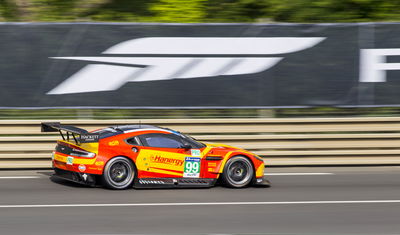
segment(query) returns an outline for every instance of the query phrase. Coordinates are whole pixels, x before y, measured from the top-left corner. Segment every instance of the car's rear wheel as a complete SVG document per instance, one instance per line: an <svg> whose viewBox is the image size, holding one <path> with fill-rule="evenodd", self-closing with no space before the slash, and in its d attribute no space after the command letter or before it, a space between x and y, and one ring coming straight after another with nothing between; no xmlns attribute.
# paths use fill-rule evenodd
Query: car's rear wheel
<svg viewBox="0 0 400 235"><path fill-rule="evenodd" d="M132 162L128 158L122 157L115 157L108 161L104 169L103 178L103 182L105 186L111 189L125 189L131 186L133 182L135 175L135 168Z"/></svg>
<svg viewBox="0 0 400 235"><path fill-rule="evenodd" d="M254 176L254 168L252 164L248 158L241 156L235 156L228 160L226 163L221 177L223 182L225 186L236 188L240 188L248 186L252 181Z"/></svg>

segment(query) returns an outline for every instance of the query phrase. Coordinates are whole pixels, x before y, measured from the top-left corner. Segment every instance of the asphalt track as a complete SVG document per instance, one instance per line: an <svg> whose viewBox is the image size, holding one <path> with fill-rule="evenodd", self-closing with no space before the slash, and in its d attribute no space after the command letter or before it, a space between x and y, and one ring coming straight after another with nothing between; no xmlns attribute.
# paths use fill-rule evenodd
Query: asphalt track
<svg viewBox="0 0 400 235"><path fill-rule="evenodd" d="M86 187L60 180L51 179L49 171L0 171L0 234L286 234L400 234L400 167L343 167L341 168L277 168L267 169L268 177L273 184L271 188L257 188L233 189L218 187L209 189L131 190L117 191Z"/></svg>

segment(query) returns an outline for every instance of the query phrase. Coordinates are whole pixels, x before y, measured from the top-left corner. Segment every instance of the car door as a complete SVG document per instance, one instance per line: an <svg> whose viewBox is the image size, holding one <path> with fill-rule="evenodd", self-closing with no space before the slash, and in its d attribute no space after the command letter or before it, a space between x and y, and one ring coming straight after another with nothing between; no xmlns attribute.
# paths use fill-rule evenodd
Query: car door
<svg viewBox="0 0 400 235"><path fill-rule="evenodd" d="M142 165L146 166L147 177L152 178L167 178L172 177L177 178L181 177L196 178L200 178L201 156L200 151L191 148L190 144L178 135L161 133L151 133L138 136L138 137L143 147L140 150L137 160Z"/></svg>

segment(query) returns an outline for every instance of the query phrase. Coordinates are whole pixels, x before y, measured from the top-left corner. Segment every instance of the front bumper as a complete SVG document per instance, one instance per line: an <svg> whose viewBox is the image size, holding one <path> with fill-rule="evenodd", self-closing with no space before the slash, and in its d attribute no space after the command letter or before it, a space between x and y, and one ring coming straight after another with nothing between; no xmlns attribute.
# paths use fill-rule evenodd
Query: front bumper
<svg viewBox="0 0 400 235"><path fill-rule="evenodd" d="M265 176L264 177L258 178L256 178L254 182L254 186L259 187L271 187L271 184L269 180L267 180Z"/></svg>
<svg viewBox="0 0 400 235"><path fill-rule="evenodd" d="M96 176L97 175L84 173L69 171L57 168L54 168L54 172L55 172L54 176L62 179L67 180L78 183L94 187L95 185L96 187Z"/></svg>

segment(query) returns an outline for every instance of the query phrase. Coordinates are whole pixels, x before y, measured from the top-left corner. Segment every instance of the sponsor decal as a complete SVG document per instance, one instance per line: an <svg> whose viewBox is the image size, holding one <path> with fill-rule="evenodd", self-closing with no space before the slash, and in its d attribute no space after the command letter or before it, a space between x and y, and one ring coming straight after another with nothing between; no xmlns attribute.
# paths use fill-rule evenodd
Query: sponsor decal
<svg viewBox="0 0 400 235"><path fill-rule="evenodd" d="M93 63L87 65L48 92L47 95L55 95L92 92L109 91L117 90L128 82L141 82L178 79L185 79L259 73L273 67L284 58L275 55L291 53L311 48L323 41L326 37L146 37L129 40L116 44L104 51L102 56L56 57L51 57L52 59L65 60L87 61Z"/></svg>
<svg viewBox="0 0 400 235"><path fill-rule="evenodd" d="M99 166L103 166L104 165L104 161L98 161L94 163L96 164L94 165Z"/></svg>
<svg viewBox="0 0 400 235"><path fill-rule="evenodd" d="M201 156L201 151L198 149L191 149L191 155L195 157L197 157Z"/></svg>
<svg viewBox="0 0 400 235"><path fill-rule="evenodd" d="M217 163L215 162L209 162L208 165L210 167L216 167L217 165Z"/></svg>
<svg viewBox="0 0 400 235"><path fill-rule="evenodd" d="M119 145L119 141L117 140L113 141L112 141L107 144L110 146L118 146Z"/></svg>
<svg viewBox="0 0 400 235"><path fill-rule="evenodd" d="M81 163L78 167L79 171L82 172L86 171L86 166L82 164Z"/></svg>
<svg viewBox="0 0 400 235"><path fill-rule="evenodd" d="M183 177L190 178L199 178L200 174L200 158L192 157L185 157L185 159L184 172Z"/></svg>
<svg viewBox="0 0 400 235"><path fill-rule="evenodd" d="M182 166L184 161L179 159L168 158L159 156L151 156L150 159L151 162L158 163L166 164L171 165L178 166Z"/></svg>
<svg viewBox="0 0 400 235"><path fill-rule="evenodd" d="M66 160L66 164L69 165L73 165L73 162L74 158L69 156L68 156Z"/></svg>
<svg viewBox="0 0 400 235"><path fill-rule="evenodd" d="M91 134L80 134L78 138L81 143L91 143L98 142L99 140L99 134L95 134L89 133Z"/></svg>

